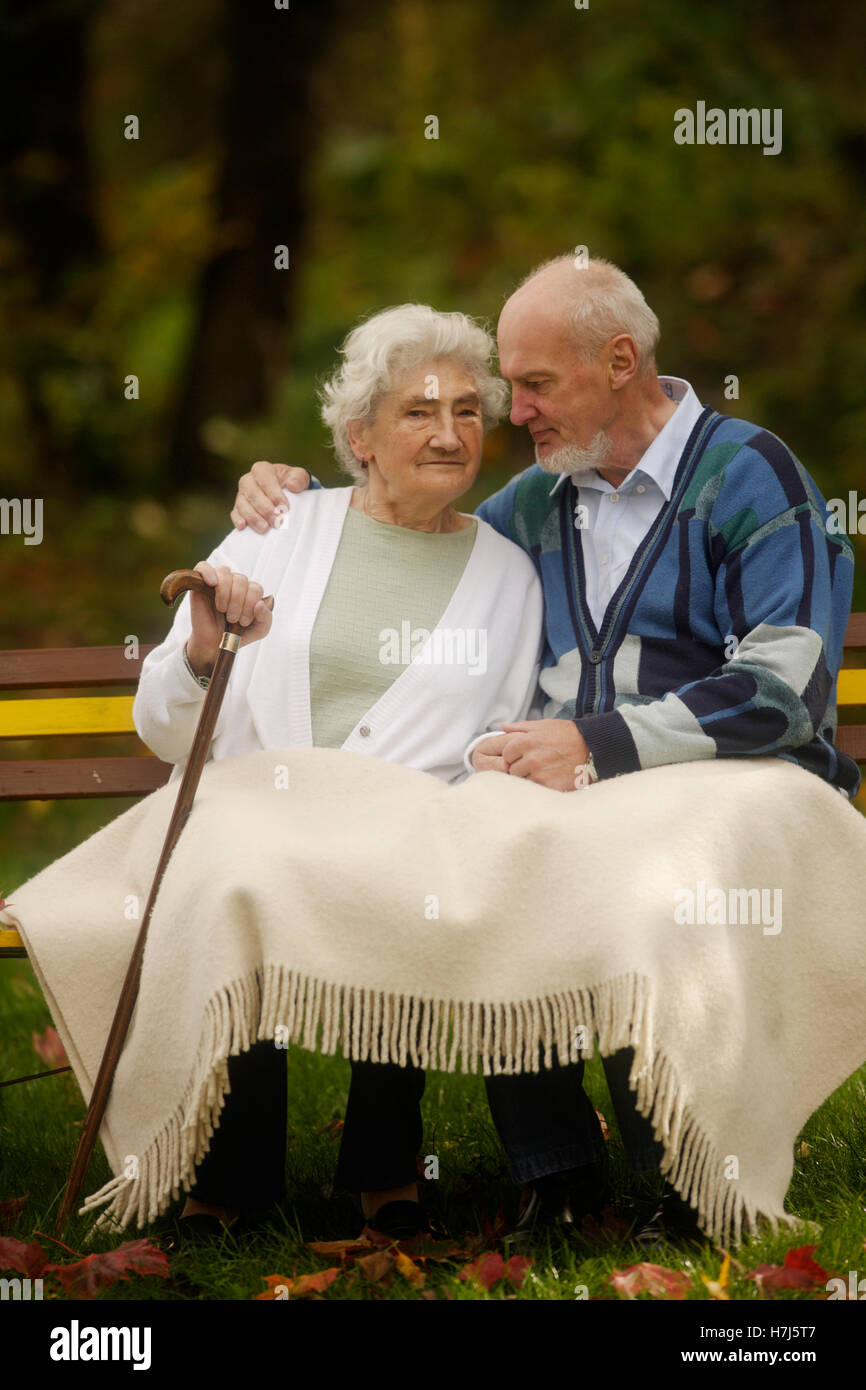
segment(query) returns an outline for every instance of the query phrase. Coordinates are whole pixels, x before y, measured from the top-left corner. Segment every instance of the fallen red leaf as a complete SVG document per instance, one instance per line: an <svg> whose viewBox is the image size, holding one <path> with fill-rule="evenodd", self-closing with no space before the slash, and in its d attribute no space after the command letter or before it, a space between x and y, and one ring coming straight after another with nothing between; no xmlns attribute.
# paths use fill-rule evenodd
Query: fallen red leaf
<svg viewBox="0 0 866 1390"><path fill-rule="evenodd" d="M26 1202L29 1194L0 1202L0 1234L12 1229L16 1222L18 1217Z"/></svg>
<svg viewBox="0 0 866 1390"><path fill-rule="evenodd" d="M94 1254L68 1265L47 1265L44 1273L53 1275L71 1298L92 1299L103 1288L109 1286L118 1280L127 1280L131 1275L167 1277L169 1273L168 1258L146 1238L123 1244L112 1251Z"/></svg>
<svg viewBox="0 0 866 1390"><path fill-rule="evenodd" d="M783 1265L762 1264L743 1276L755 1281L762 1290L771 1292L786 1288L813 1288L817 1286L825 1286L831 1275L812 1259L812 1254L817 1246L811 1245L791 1249L786 1252Z"/></svg>
<svg viewBox="0 0 866 1390"><path fill-rule="evenodd" d="M813 1252L817 1249L817 1245L811 1245L791 1249L786 1252L784 1260L785 1267L809 1275L816 1284L825 1284L831 1276L812 1257Z"/></svg>
<svg viewBox="0 0 866 1390"><path fill-rule="evenodd" d="M632 1299L645 1292L653 1296L679 1300L684 1298L691 1287L691 1281L685 1273L650 1263L643 1262L620 1270L614 1270L607 1278L606 1282L610 1284L619 1295Z"/></svg>
<svg viewBox="0 0 866 1390"><path fill-rule="evenodd" d="M275 1300L284 1287L290 1298L307 1298L318 1297L330 1286L341 1272L336 1266L322 1271L296 1277L288 1277L278 1274L263 1277L269 1289L256 1296L256 1301L266 1301Z"/></svg>
<svg viewBox="0 0 866 1390"><path fill-rule="evenodd" d="M56 1031L52 1026L48 1026L41 1036L34 1031L32 1035L32 1046L38 1057L50 1067L57 1067L69 1065L69 1061L62 1043Z"/></svg>
<svg viewBox="0 0 866 1390"><path fill-rule="evenodd" d="M514 1255L504 1265L503 1277L515 1286L519 1288L522 1284L533 1262L529 1257Z"/></svg>
<svg viewBox="0 0 866 1390"><path fill-rule="evenodd" d="M487 1251L477 1257L469 1264L463 1267L458 1276L461 1281L475 1280L488 1290L505 1275L505 1263L501 1254L497 1252Z"/></svg>
<svg viewBox="0 0 866 1390"><path fill-rule="evenodd" d="M26 1243L11 1237L0 1237L0 1270L13 1270L26 1276L37 1277L41 1275L47 1266L47 1255L41 1246L35 1243Z"/></svg>

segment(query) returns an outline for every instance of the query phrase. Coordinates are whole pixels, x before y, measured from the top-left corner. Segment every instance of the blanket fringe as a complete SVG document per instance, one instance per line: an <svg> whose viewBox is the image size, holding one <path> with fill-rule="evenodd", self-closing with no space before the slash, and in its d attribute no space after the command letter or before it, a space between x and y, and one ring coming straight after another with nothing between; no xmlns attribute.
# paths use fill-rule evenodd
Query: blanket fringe
<svg viewBox="0 0 866 1390"><path fill-rule="evenodd" d="M344 1057L456 1071L459 1056L462 1073L476 1072L480 1061L483 1075L534 1072L555 1065L554 1049L560 1061L576 1062L593 1055L595 1037L602 1055L633 1046L634 1058L630 1079L640 1112L649 1117L665 1152L661 1170L682 1196L696 1208L702 1228L716 1240L739 1242L746 1228L755 1233L759 1215L773 1223L797 1224L797 1219L784 1212L758 1210L726 1167L732 1155L721 1155L683 1100L674 1067L653 1047L651 1003L646 979L630 973L600 985L507 1004L400 996L354 986L339 986L271 965L223 988L207 1005L195 1068L178 1107L141 1155L83 1203L81 1215L106 1207L91 1232L145 1225L157 1218L194 1180L194 1171L207 1152L229 1089L228 1057L248 1050L255 1040L272 1040L277 1048L295 1044L333 1056L339 1046Z"/></svg>

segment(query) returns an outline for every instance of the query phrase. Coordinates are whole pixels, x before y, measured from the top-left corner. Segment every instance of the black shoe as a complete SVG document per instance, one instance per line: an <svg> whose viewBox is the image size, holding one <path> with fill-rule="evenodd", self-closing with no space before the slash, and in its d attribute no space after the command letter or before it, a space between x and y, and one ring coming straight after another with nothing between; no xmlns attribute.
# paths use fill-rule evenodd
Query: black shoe
<svg viewBox="0 0 866 1390"><path fill-rule="evenodd" d="M421 1234L430 1232L430 1224L421 1203L409 1201L392 1201L381 1206L374 1216L365 1219L365 1227L399 1241L411 1239Z"/></svg>
<svg viewBox="0 0 866 1390"><path fill-rule="evenodd" d="M637 1243L646 1247L665 1242L676 1244L702 1243L706 1238L699 1224L696 1210L682 1198L669 1182L665 1181L662 1196L655 1210L648 1220L638 1231L634 1238Z"/></svg>
<svg viewBox="0 0 866 1390"><path fill-rule="evenodd" d="M529 1200L522 1209L508 1238L509 1242L521 1242L545 1227L564 1234L580 1234L584 1217L591 1216L600 1223L602 1219L602 1208L609 1199L600 1164L591 1164L538 1178L530 1186Z"/></svg>

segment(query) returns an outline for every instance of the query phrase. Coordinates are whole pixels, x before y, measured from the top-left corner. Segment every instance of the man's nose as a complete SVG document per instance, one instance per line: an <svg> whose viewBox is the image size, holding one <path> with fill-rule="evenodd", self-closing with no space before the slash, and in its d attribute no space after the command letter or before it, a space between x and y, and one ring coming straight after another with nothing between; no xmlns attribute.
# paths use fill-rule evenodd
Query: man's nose
<svg viewBox="0 0 866 1390"><path fill-rule="evenodd" d="M527 423L538 413L528 394L522 392L515 388L512 391L512 401L510 415L511 422L515 425L522 425Z"/></svg>

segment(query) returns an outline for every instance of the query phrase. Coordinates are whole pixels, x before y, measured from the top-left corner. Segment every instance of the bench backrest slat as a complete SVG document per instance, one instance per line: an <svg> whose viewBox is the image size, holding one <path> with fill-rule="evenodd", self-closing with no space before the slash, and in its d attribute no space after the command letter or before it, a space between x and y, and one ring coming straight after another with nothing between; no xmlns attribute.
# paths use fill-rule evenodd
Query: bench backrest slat
<svg viewBox="0 0 866 1390"><path fill-rule="evenodd" d="M847 627L844 642L844 649L851 651L866 651L866 612L851 613Z"/></svg>
<svg viewBox="0 0 866 1390"><path fill-rule="evenodd" d="M11 650L0 652L0 690L124 686L138 681L143 660L156 644L141 644L137 658L131 659L125 646L88 647L65 649Z"/></svg>
<svg viewBox="0 0 866 1390"><path fill-rule="evenodd" d="M173 766L149 756L43 760L32 762L20 760L0 762L0 799L12 801L19 800L91 799L101 797L143 796L167 783Z"/></svg>

